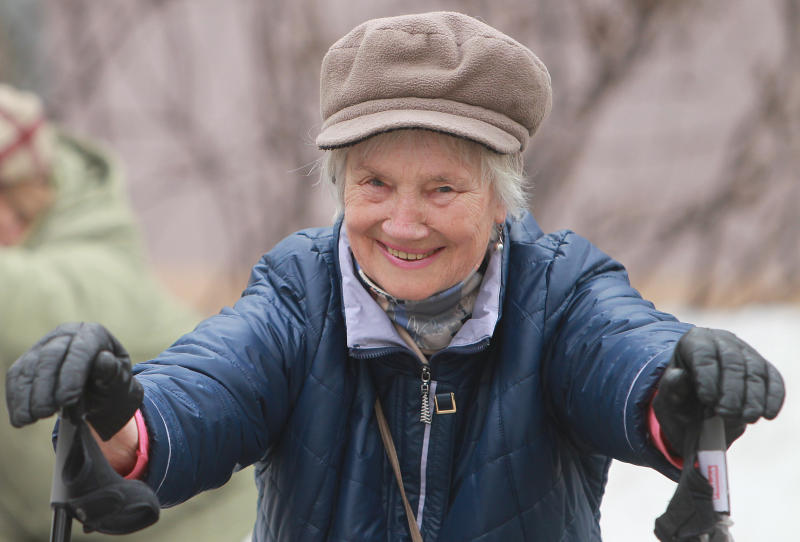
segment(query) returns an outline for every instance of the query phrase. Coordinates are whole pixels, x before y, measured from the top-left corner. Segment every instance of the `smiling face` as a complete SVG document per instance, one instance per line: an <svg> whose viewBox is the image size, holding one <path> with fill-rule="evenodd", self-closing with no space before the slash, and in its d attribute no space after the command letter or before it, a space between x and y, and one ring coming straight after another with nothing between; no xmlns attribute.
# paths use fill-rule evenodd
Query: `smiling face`
<svg viewBox="0 0 800 542"><path fill-rule="evenodd" d="M344 223L355 259L366 274L392 296L407 300L421 300L450 287L465 279L483 260L494 224L503 222L506 213L489 183L481 180L480 151L476 144L458 141L448 136L420 130L405 130L372 138L353 147L347 155L344 192Z"/></svg>

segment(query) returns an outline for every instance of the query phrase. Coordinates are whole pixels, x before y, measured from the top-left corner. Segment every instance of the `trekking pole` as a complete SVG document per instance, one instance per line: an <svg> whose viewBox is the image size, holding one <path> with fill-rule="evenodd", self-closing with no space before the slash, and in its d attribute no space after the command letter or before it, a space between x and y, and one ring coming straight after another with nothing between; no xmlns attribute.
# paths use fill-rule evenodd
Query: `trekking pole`
<svg viewBox="0 0 800 542"><path fill-rule="evenodd" d="M72 515L67 504L67 497L62 475L64 470L68 453L75 438L75 426L72 422L70 414L65 408L61 413L56 449L56 456L51 493L50 503L53 510L50 538L50 542L69 542L71 538Z"/></svg>
<svg viewBox="0 0 800 542"><path fill-rule="evenodd" d="M72 519L65 505L61 504L53 505L53 519L51 528L50 541L53 542L69 542L71 539L71 531Z"/></svg>
<svg viewBox="0 0 800 542"><path fill-rule="evenodd" d="M714 416L687 427L687 434L682 452L683 466L677 488L664 513L656 519L654 532L659 541L666 542L734 542L728 530L731 525L728 481L726 459L726 444L724 422L720 417Z"/></svg>
<svg viewBox="0 0 800 542"><path fill-rule="evenodd" d="M715 416L706 419L703 423L699 440L697 459L700 471L712 487L712 500L713 508L719 517L714 534L705 534L700 537L700 542L733 542L733 538L729 531L729 527L733 524L730 518L730 504L726 452L726 444L724 423L721 417Z"/></svg>
<svg viewBox="0 0 800 542"><path fill-rule="evenodd" d="M53 512L50 542L70 542L72 521L76 519L83 524L84 533L95 531L107 534L127 534L144 528L156 522L159 516L159 502L152 490L140 480L126 480L115 471L105 458L91 433L80 406L62 409L59 425L55 466L51 491L51 505Z"/></svg>

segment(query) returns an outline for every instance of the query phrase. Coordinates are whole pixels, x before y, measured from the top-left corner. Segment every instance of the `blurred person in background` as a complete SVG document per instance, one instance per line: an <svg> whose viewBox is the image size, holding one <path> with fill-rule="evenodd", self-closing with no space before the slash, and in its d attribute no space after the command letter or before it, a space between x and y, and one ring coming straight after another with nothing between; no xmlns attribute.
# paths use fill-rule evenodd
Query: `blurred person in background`
<svg viewBox="0 0 800 542"><path fill-rule="evenodd" d="M0 363L5 371L37 338L60 322L75 320L103 321L127 343L133 361L149 360L201 319L162 288L148 267L139 232L127 200L119 168L104 150L53 125L45 117L41 101L35 95L0 84ZM50 430L42 425L15 432L5 420L0 426L0 542L45 541L50 528L49 497L53 463ZM253 518L251 481L237 479L235 487L199 500L196 506L164 515L163 521L141 540L221 540L224 533L241 536L248 530ZM6 401L0 407L5 418ZM77 541L86 535L75 535Z"/></svg>
<svg viewBox="0 0 800 542"><path fill-rule="evenodd" d="M598 541L601 502L611 458L649 467L677 480L682 457L691 457L700 423L714 413L724 418L727 445L743 434L746 424L778 415L785 391L780 373L742 340L722 330L698 329L658 310L630 286L625 268L573 231L544 234L526 208L521 154L551 108L550 76L545 66L529 49L495 29L463 14L439 12L366 21L333 45L323 60L320 89L323 124L316 143L325 153L321 177L333 187L342 213L332 227L304 230L282 241L253 268L249 284L237 304L204 321L154 360L131 369L112 331L98 324L62 325L35 344L8 372L7 397L14 425L27 425L81 399L107 458L119 473L138 476L167 504L181 503L205 488L224 484L239 465L255 464L259 496L254 541L399 540ZM98 388L120 389L119 401L109 402Z"/></svg>

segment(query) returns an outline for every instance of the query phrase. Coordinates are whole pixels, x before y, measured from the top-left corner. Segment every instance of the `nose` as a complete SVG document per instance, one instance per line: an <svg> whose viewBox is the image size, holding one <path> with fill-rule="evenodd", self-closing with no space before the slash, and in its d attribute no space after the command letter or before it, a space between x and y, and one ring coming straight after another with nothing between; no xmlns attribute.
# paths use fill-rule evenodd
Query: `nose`
<svg viewBox="0 0 800 542"><path fill-rule="evenodd" d="M384 233L394 239L410 241L417 241L425 238L429 232L422 203L415 197L408 195L398 195L395 200L387 218L382 222L382 229Z"/></svg>

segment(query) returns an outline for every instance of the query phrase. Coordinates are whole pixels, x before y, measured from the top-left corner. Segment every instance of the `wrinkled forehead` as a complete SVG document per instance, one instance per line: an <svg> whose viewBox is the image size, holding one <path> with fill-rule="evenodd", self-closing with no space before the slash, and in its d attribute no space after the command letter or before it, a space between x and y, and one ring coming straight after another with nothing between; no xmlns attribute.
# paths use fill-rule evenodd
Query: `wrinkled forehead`
<svg viewBox="0 0 800 542"><path fill-rule="evenodd" d="M347 155L347 168L362 166L377 166L389 159L393 153L401 151L405 154L413 157L428 158L434 153L442 159L449 161L455 166L472 169L480 166L482 149L480 145L469 140L442 133L421 129L405 129L382 133L369 138L351 147Z"/></svg>

